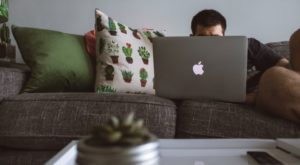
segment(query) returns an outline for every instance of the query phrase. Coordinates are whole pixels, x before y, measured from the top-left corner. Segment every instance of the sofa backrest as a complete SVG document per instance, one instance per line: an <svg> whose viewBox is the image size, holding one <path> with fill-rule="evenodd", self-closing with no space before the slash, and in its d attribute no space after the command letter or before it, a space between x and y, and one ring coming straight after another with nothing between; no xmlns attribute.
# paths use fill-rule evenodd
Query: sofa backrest
<svg viewBox="0 0 300 165"><path fill-rule="evenodd" d="M272 42L265 44L268 46L273 49L276 53L283 57L284 57L288 59L290 59L289 43L288 41L284 41L280 42Z"/></svg>

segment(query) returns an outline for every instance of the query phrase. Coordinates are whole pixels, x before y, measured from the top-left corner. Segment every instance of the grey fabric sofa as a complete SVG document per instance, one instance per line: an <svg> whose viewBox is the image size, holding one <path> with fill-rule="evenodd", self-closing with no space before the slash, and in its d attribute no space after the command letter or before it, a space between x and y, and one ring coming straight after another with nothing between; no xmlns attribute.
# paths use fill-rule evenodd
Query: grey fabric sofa
<svg viewBox="0 0 300 165"><path fill-rule="evenodd" d="M261 112L252 107L246 105L212 101L213 100L199 100L201 101L185 100L175 101L155 96L130 94L106 94L84 93L27 93L19 94L30 72L26 65L18 64L0 64L0 164L7 164L11 165L22 164L42 164L56 153L72 140L77 139L88 134L90 130L94 125L103 123L108 119L110 115L123 115L133 110L139 118L143 118L147 127L160 138L275 138L300 137L300 126L288 121ZM289 55L287 42L268 43L278 54L287 57Z"/></svg>

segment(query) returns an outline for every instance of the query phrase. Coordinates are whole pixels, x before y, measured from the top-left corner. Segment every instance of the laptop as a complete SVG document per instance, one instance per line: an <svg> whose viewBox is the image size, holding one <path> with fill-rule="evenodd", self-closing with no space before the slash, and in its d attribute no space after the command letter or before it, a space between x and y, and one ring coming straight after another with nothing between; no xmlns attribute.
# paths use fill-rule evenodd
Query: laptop
<svg viewBox="0 0 300 165"><path fill-rule="evenodd" d="M246 37L242 36L226 36L222 37L212 36L198 36L196 37L158 37L153 39L154 63L155 78L154 85L157 95L163 97L174 99L196 99L196 100L205 98L231 102L244 102L246 97L247 62L247 57L248 41Z"/></svg>

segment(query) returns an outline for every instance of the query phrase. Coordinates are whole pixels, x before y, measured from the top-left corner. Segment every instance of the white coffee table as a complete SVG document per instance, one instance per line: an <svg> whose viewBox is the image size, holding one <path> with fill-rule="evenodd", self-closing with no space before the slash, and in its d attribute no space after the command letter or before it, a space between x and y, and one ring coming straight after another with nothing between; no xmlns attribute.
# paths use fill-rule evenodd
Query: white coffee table
<svg viewBox="0 0 300 165"><path fill-rule="evenodd" d="M160 146L160 155L161 159L160 164L163 165L242 165L255 164L255 162L247 155L247 151L265 151L286 165L300 165L300 157L286 152L282 150L277 148L278 140L250 139L163 139L159 140ZM76 165L75 158L76 160L76 147L77 141L73 141L69 144L62 150L46 163L46 165ZM300 139L293 139L293 144L300 144ZM286 141L282 140L280 144L283 148L287 145L284 145ZM295 147L292 147L295 151Z"/></svg>

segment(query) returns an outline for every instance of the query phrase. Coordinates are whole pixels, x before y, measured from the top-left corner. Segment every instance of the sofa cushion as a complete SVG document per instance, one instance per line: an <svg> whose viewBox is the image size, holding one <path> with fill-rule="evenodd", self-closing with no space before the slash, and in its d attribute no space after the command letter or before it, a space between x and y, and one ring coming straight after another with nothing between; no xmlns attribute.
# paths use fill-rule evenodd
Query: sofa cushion
<svg viewBox="0 0 300 165"><path fill-rule="evenodd" d="M142 31L136 30L129 27L114 20L104 13L97 9L95 10L96 19L95 27L96 33L96 60L97 64L96 71L96 79L95 88L98 93L110 92L127 93L141 93L154 94L155 92L153 85L154 73L152 38L162 34L152 31L154 30Z"/></svg>
<svg viewBox="0 0 300 165"><path fill-rule="evenodd" d="M8 149L1 150L0 148L0 164L3 165L39 165L44 164L55 155L58 151L54 150L49 151L45 151L39 150L40 151L24 150L6 150Z"/></svg>
<svg viewBox="0 0 300 165"><path fill-rule="evenodd" d="M0 103L0 146L4 146L14 148L37 149L60 149L72 140L88 134L95 125L104 123L112 115L121 116L133 111L138 118L144 119L146 127L160 138L173 138L175 134L176 106L172 101L154 96L150 95L120 94L107 94L85 93L29 93L7 98Z"/></svg>
<svg viewBox="0 0 300 165"><path fill-rule="evenodd" d="M94 70L89 56L84 47L84 40L83 36L42 29L31 28L12 26L12 31L16 40L22 56L27 65L31 68L31 73L29 79L23 89L24 92L74 92L85 92L93 90L94 82Z"/></svg>
<svg viewBox="0 0 300 165"><path fill-rule="evenodd" d="M300 126L297 125L288 121L264 114L247 105L212 101L206 100L200 101L184 101L179 107L177 113L177 123L176 138L205 138L207 137L224 138L289 138L300 137Z"/></svg>

